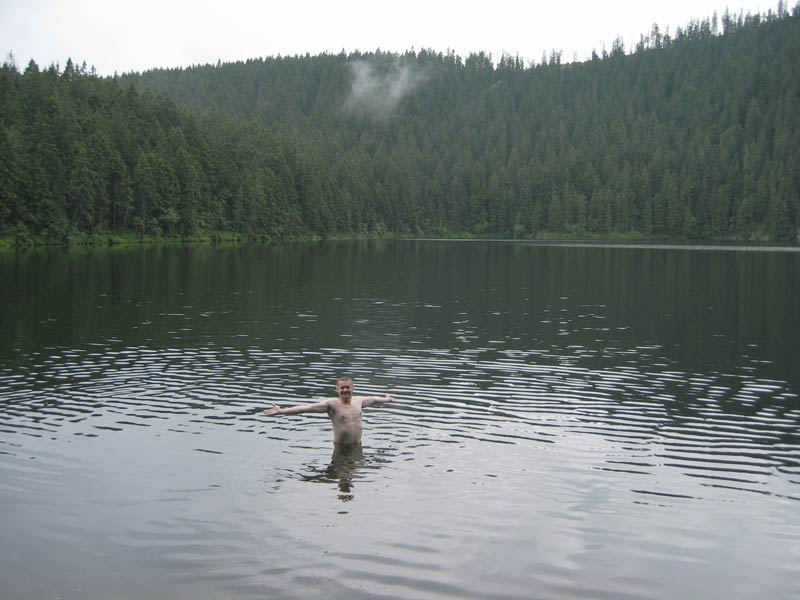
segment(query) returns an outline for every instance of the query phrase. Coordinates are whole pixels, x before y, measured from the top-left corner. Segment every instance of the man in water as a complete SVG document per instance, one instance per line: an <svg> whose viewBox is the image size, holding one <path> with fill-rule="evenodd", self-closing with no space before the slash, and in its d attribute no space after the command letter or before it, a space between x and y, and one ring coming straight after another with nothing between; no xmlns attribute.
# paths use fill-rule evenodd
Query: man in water
<svg viewBox="0 0 800 600"><path fill-rule="evenodd" d="M292 415L310 412L327 413L333 425L333 442L338 447L360 445L362 434L362 408L378 404L391 402L395 399L389 394L383 396L353 396L354 387L352 380L348 377L342 377L337 380L336 386L338 397L325 399L315 403L300 405L284 409L274 405L262 413L268 415Z"/></svg>

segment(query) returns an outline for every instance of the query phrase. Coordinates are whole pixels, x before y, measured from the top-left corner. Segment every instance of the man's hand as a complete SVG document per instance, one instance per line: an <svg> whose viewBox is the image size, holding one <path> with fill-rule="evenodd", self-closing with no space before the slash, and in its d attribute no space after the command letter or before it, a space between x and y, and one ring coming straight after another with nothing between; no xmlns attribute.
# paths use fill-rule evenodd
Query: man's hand
<svg viewBox="0 0 800 600"><path fill-rule="evenodd" d="M274 404L273 405L273 406L267 409L263 410L263 414L271 416L272 415L278 414L281 410L281 409L278 405Z"/></svg>

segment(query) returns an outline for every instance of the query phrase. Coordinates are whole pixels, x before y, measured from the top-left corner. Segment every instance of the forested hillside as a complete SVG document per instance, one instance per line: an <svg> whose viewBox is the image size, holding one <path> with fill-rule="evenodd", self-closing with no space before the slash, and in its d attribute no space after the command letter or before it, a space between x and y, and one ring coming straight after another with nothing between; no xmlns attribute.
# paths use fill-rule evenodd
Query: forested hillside
<svg viewBox="0 0 800 600"><path fill-rule="evenodd" d="M77 233L130 232L149 235L186 234L214 231L254 232L280 236L305 230L304 219L297 196L302 182L303 158L278 134L224 115L198 116L179 109L166 97L138 91L115 80L99 78L68 61L62 72L53 66L41 72L34 62L21 73L7 62L0 71L0 232L22 238L35 235L57 241Z"/></svg>
<svg viewBox="0 0 800 600"><path fill-rule="evenodd" d="M724 239L797 240L800 223L800 9L788 12L779 5L777 12L754 16L725 16L691 24L671 36L656 27L628 52L620 41L584 63L563 64L557 52L532 65L506 55L496 64L485 53L462 57L430 51L266 58L102 79L72 65L42 71L32 63L22 73L7 62L0 71L0 229L61 236L71 231L124 231L190 234L209 230L271 235L358 233L483 234L518 237L635 235L676 239Z"/></svg>

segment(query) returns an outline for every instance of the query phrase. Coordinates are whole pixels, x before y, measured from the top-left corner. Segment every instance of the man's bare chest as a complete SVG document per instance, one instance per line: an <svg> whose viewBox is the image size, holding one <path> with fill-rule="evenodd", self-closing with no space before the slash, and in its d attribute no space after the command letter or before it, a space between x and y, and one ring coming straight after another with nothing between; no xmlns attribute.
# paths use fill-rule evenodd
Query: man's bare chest
<svg viewBox="0 0 800 600"><path fill-rule="evenodd" d="M339 423L346 423L361 420L362 408L360 403L352 402L349 404L335 404L330 407L328 413L332 421Z"/></svg>

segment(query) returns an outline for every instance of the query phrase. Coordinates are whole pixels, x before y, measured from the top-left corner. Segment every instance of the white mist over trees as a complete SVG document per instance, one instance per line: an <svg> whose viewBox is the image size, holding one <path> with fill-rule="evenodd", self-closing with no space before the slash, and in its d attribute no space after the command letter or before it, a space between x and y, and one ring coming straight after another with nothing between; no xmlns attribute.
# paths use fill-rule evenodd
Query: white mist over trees
<svg viewBox="0 0 800 600"><path fill-rule="evenodd" d="M359 59L348 63L351 75L351 87L348 95L343 104L344 110L350 113L385 118L391 115L397 108L401 100L420 83L423 78L423 74L416 64L411 62L402 62L398 59L379 69L368 61Z"/></svg>

